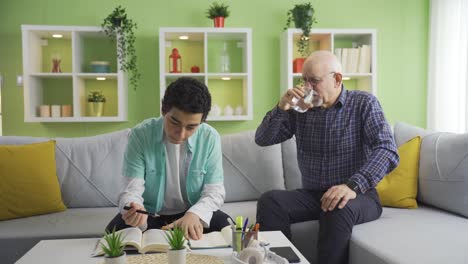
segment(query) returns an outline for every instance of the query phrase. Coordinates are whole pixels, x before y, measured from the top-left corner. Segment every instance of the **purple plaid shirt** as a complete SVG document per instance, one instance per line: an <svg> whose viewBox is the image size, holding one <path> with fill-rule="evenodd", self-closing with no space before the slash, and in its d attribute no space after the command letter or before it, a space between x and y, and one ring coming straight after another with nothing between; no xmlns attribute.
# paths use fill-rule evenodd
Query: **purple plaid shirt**
<svg viewBox="0 0 468 264"><path fill-rule="evenodd" d="M336 103L328 109L316 108L309 109L306 113L300 113L293 110L284 111L276 107L267 114L256 132L255 140L258 145L265 146L281 143L295 135L296 139L298 164L302 175L303 188L308 189L326 191L332 186L342 184L352 180L356 182L363 193L376 186L381 179L398 165L399 159L396 145L382 109L376 97L368 93L359 91L347 91L342 85L342 91Z"/></svg>

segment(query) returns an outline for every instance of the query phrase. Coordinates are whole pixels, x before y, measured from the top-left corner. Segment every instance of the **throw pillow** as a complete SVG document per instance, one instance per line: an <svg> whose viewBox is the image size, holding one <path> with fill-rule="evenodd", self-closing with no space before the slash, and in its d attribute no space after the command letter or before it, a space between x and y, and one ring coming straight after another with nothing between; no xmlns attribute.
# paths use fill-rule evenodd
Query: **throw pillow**
<svg viewBox="0 0 468 264"><path fill-rule="evenodd" d="M385 206L401 208L417 208L418 206L416 201L418 182L419 158L421 138L418 136L401 145L398 149L398 151L400 158L400 163L394 170L383 178L376 188L382 204L382 206Z"/></svg>
<svg viewBox="0 0 468 264"><path fill-rule="evenodd" d="M62 201L60 188L56 173L55 152L55 141L44 142L22 145L0 145L0 220L10 219L30 216L49 213L64 211L66 208Z"/></svg>

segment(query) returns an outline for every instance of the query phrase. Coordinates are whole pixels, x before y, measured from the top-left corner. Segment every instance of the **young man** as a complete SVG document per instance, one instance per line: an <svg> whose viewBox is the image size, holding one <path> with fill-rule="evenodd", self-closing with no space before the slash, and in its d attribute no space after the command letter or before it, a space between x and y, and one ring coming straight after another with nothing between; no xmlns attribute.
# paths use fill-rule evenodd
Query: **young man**
<svg viewBox="0 0 468 264"><path fill-rule="evenodd" d="M204 123L211 108L211 97L207 87L202 83L192 78L180 78L168 86L162 101L162 117L148 119L132 129L124 159L123 173L127 182L126 187L120 195L119 202L120 213L109 223L106 230L118 230L132 226L137 226L143 230L155 228L169 229L175 225L184 228L187 238L196 240L201 238L203 233L220 230L229 224L227 220L227 215L219 209L224 202L225 194L220 137L214 128ZM136 212L140 210L149 212L150 216ZM128 206L132 208L125 211L124 206Z"/></svg>
<svg viewBox="0 0 468 264"><path fill-rule="evenodd" d="M281 98L277 106L267 114L256 132L256 143L262 146L273 145L284 141L295 135L296 139L298 165L302 175L303 189L288 191L271 191L262 195L258 202L257 217L262 230L281 230L287 237L291 238L290 224L311 220L318 219L320 226L318 246L318 263L338 264L348 262L348 245L354 225L374 220L381 216L382 209L375 187L380 180L398 165L399 159L393 137L378 100L371 94L359 91L347 91L342 84L341 66L336 57L329 51L318 51L311 54L304 64L303 77L307 89L313 89L314 96L308 110L304 113L300 113L290 108L295 104L293 98L301 99L305 92L300 88L289 89Z"/></svg>

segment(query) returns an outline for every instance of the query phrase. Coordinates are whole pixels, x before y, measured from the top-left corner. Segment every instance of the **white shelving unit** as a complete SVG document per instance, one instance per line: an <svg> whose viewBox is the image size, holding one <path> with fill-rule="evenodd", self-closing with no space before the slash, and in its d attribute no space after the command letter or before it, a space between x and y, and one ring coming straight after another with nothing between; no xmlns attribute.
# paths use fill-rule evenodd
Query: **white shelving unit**
<svg viewBox="0 0 468 264"><path fill-rule="evenodd" d="M243 110L242 114L225 115L224 111L218 116L209 115L207 121L230 121L253 120L252 85L252 34L250 28L160 28L159 35L160 89L160 101L163 97L167 86L180 77L194 77L207 85L212 96L212 105L217 104L222 110L228 105L234 109L240 105ZM177 48L182 58L182 73L170 73L169 68L169 57L173 48ZM230 72L221 72L221 65L220 58L226 45L230 60ZM200 73L191 73L192 66L199 66ZM189 38L181 41L180 36L185 36Z"/></svg>
<svg viewBox="0 0 468 264"><path fill-rule="evenodd" d="M377 95L377 57L376 49L377 45L376 38L376 29L312 29L309 38L310 53L316 50L328 50L334 53L336 49L345 49L353 48L353 45L361 46L366 45L370 46L370 72L365 73L351 72L343 72L344 85L347 89L354 90L362 90ZM280 95L283 95L286 89L294 87L302 78L302 73L293 73L293 60L297 58L301 57L297 50L296 44L302 34L302 29L290 29L283 32L281 36L280 60L281 62L280 72L281 86Z"/></svg>
<svg viewBox="0 0 468 264"><path fill-rule="evenodd" d="M127 121L127 77L121 70L117 60L117 48L116 43L111 41L102 31L102 27L62 26L22 25L23 66L24 86L24 122L118 122ZM87 95L91 90L102 90L106 98L103 116L88 116L86 111ZM43 104L50 105L72 105L72 117L40 117L38 107ZM109 61L111 73L92 73L90 66L91 61ZM60 56L62 73L51 73L52 62L51 58ZM62 38L53 38L51 34L61 34ZM98 77L104 77L106 80L97 80Z"/></svg>

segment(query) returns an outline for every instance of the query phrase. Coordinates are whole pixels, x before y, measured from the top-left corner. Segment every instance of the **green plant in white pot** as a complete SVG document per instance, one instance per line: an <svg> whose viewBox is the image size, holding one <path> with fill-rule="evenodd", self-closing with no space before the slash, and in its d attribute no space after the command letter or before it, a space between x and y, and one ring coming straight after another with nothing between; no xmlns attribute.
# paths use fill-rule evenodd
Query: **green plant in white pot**
<svg viewBox="0 0 468 264"><path fill-rule="evenodd" d="M88 115L91 116L103 116L104 106L106 99L102 91L98 90L93 90L89 92L87 100L88 102Z"/></svg>
<svg viewBox="0 0 468 264"><path fill-rule="evenodd" d="M105 243L101 243L101 247L105 254L104 259L105 264L126 264L126 253L125 255L123 240L121 236L121 233L117 233L114 228L112 232L107 231L104 237Z"/></svg>
<svg viewBox="0 0 468 264"><path fill-rule="evenodd" d="M172 229L167 231L166 239L170 247L168 253L168 264L186 264L186 251L187 253L186 244L185 233L182 227L177 226Z"/></svg>

